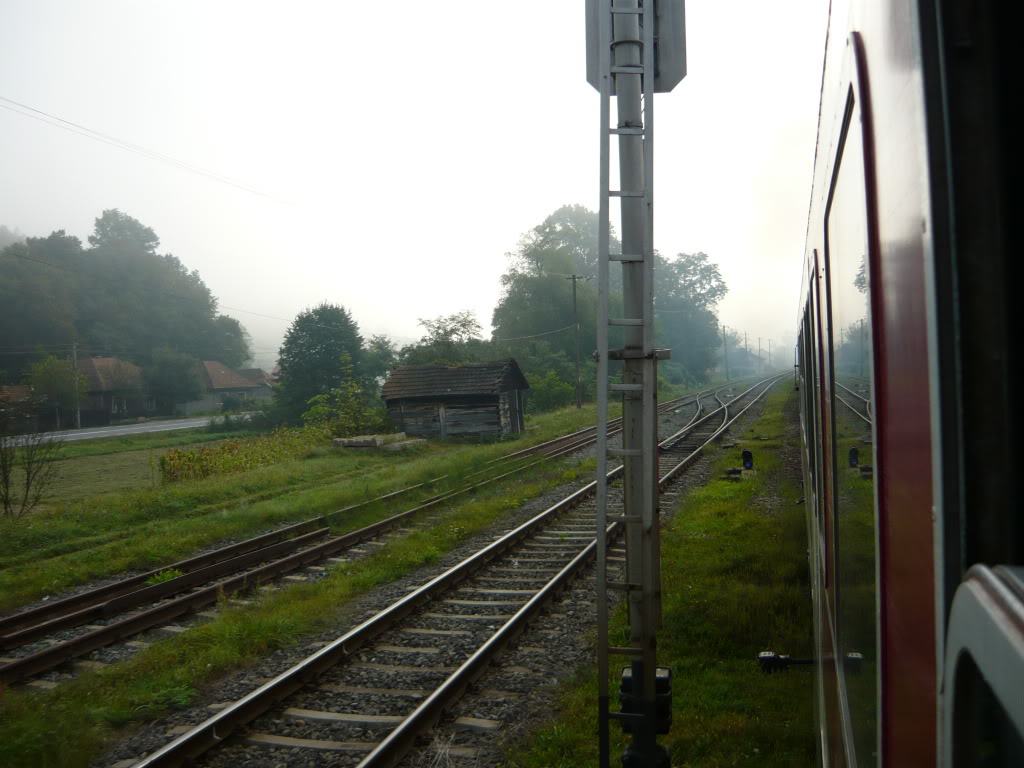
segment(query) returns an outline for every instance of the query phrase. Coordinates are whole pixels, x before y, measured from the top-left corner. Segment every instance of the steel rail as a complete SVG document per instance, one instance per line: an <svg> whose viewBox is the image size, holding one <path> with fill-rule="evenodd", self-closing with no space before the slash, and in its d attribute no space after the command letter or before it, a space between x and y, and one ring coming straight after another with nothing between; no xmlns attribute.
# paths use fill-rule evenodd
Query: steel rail
<svg viewBox="0 0 1024 768"><path fill-rule="evenodd" d="M836 385L864 403L864 409L867 414L863 413L836 392L834 397L842 403L861 419L870 425L874 422L871 411L871 402L869 398L866 398L837 381Z"/></svg>
<svg viewBox="0 0 1024 768"><path fill-rule="evenodd" d="M46 648L0 666L0 682L13 683L52 669L87 653L180 616L215 603L220 596L236 593L272 578L281 576L302 567L337 554L342 550L377 536L408 518L441 503L577 449L579 444L570 444L554 452L483 481L430 497L412 508L294 555L280 559L247 573L148 609L132 616ZM323 529L181 576L158 585L141 588L127 594L29 627L0 638L0 647L16 647L55 631L81 625L90 620L106 618L133 607L183 591L194 585L249 566L287 550L304 546L312 538L325 535L328 529ZM319 522L337 512L313 520ZM471 473L477 475L490 469Z"/></svg>
<svg viewBox="0 0 1024 768"><path fill-rule="evenodd" d="M196 570L158 584L143 587L124 595L75 611L0 637L0 649L14 648L56 631L77 626L99 619L106 619L140 605L156 601L219 577L277 557L291 550L298 549L329 533L329 528L324 527L306 534ZM5 668L0 666L0 677Z"/></svg>
<svg viewBox="0 0 1024 768"><path fill-rule="evenodd" d="M321 516L283 527L267 533L158 568L74 595L47 603L0 619L0 635L5 635L28 624L36 624L51 616L76 608L81 608L105 601L130 591L154 576L169 570L179 570L186 573L252 550L256 550L275 543L316 524L324 525L326 520Z"/></svg>
<svg viewBox="0 0 1024 768"><path fill-rule="evenodd" d="M771 378L760 393L736 415L732 419L728 419L719 429L691 454L686 457L659 479L659 488L663 488L673 480L675 476L692 464L698 454L708 445L715 440L763 396L779 381L791 375L787 372ZM728 405L731 405L757 388L758 384L731 400Z"/></svg>
<svg viewBox="0 0 1024 768"><path fill-rule="evenodd" d="M570 494L534 517L392 604L305 659L136 763L132 768L151 768L187 764L226 738L238 727L251 721L358 650L371 640L395 625L422 605L454 587L525 539L536 530L594 493L597 483L593 481ZM499 631L500 638L493 637L442 684L443 692L435 692L415 711L417 728L435 722L454 695L479 676L489 659L519 631L528 617L519 615L528 608L533 614L543 604L538 592ZM413 725L405 726L408 718L389 735L388 758L379 764L389 765L400 757L412 742L418 732ZM560 586L594 553L596 538L554 577ZM609 481L618 477L624 469L620 465L606 474ZM549 598L557 590L557 586L540 590ZM369 766L373 752L359 766ZM775 376L758 398L779 378ZM730 402L736 401L751 391L753 387ZM617 522L607 530L614 533ZM716 431L716 436L725 430L723 426ZM693 453L699 453L710 440ZM511 620L517 622L505 630Z"/></svg>
<svg viewBox="0 0 1024 768"><path fill-rule="evenodd" d="M48 632L79 625L102 614L84 613L83 609L109 602L113 597L135 592L151 578L169 570L180 570L185 575L224 560L234 559L242 554L270 546L314 525L323 525L332 518L377 503L386 502L417 489L429 487L451 476L443 475L304 521L298 522L264 534L189 558L172 563L83 592L0 618L0 649L8 649L40 637L39 633L21 632L24 627L45 627ZM587 432L595 432L596 426L584 429L487 462L505 462L557 447L546 457L556 458L592 442L592 438L581 437ZM693 395L684 395L663 405L664 410L688 404L681 401L696 397L696 401L713 388ZM419 501L422 505L453 497L450 491ZM180 578L167 581L164 595L176 591L171 585L186 585L186 580ZM566 446L557 445L575 436L578 440ZM488 467L465 476L471 477L490 471ZM62 619L50 621L58 615Z"/></svg>
<svg viewBox="0 0 1024 768"><path fill-rule="evenodd" d="M320 544L180 597L66 641L58 643L0 666L0 682L10 684L52 669L85 654L128 636L147 630L168 620L216 603L221 597L234 594L290 572L333 556L362 542L375 537L406 519L452 498L474 490L481 486L510 476L545 461L546 457L481 482L439 495L406 511L352 532L340 535ZM302 543L324 534L327 529L306 534ZM105 615L117 613L111 608ZM260 555L266 550L259 550L254 555Z"/></svg>
<svg viewBox="0 0 1024 768"><path fill-rule="evenodd" d="M276 560L250 572L150 608L134 615L0 666L0 681L12 683L54 668L92 651L180 616L215 603L218 597L239 592L260 583L337 554L342 550L379 535L412 516L443 502L577 449L580 445L573 443L533 461L483 481L434 496L403 512L313 547L298 554ZM327 534L327 528L207 567L157 585L142 588L128 594L27 628L0 638L0 647L16 647L55 631L81 625L91 620L108 618L131 608L178 593L195 585L250 566L285 551L305 546L311 539ZM678 407L685 397L668 402L665 406ZM695 400L700 414L702 393L698 393Z"/></svg>
<svg viewBox="0 0 1024 768"><path fill-rule="evenodd" d="M520 608L453 673L395 728L358 764L357 768L376 766L391 766L397 764L413 746L419 734L433 727L447 709L459 700L468 688L485 672L491 661L513 640L526 629L528 622L535 617L548 602L552 601L579 572L595 558L597 543L594 539ZM610 540L617 536L622 526L621 522L613 522L605 531Z"/></svg>
<svg viewBox="0 0 1024 768"><path fill-rule="evenodd" d="M235 728L254 719L279 701L313 680L408 615L421 605L450 589L527 537L552 518L574 506L593 492L597 482L591 482L389 606L300 662L137 763L133 768L179 765L198 756L227 737ZM608 474L615 477L623 470L619 467Z"/></svg>
<svg viewBox="0 0 1024 768"><path fill-rule="evenodd" d="M434 726L444 713L486 669L490 662L508 643L522 632L528 622L596 553L597 540L594 539L520 609L397 726L366 756L358 763L357 768L389 768L396 765L412 747L420 734ZM782 377L773 378L757 396L735 416L728 418L728 405L723 402L720 410L726 415L723 423L710 438L676 465L690 465L702 451L755 403ZM608 526L605 535L612 539L619 531L621 523L615 522ZM659 481L659 491L676 475L676 467ZM730 404L744 397L758 385L732 399ZM669 442L671 438L661 442L658 447ZM617 472L609 473L609 480Z"/></svg>

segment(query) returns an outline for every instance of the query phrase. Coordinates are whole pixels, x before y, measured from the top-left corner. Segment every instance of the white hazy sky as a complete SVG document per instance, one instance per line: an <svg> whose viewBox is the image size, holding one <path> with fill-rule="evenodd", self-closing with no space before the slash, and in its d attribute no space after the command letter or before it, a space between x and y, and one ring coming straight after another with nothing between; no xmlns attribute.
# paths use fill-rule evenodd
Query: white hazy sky
<svg viewBox="0 0 1024 768"><path fill-rule="evenodd" d="M287 324L238 310L291 319L297 311L326 299L349 307L365 336L381 332L404 340L420 336L416 319L472 309L486 329L499 294L498 280L520 235L564 203L598 207L598 95L585 81L583 0L446 2L186 0L0 0L0 95L235 180L265 195L252 194L0 109L0 223L35 236L62 228L85 239L103 208L118 208L155 229L167 251L198 271L222 304L252 332L258 361L270 362ZM672 93L656 97L655 246L665 255L703 250L719 265L731 292L719 307L723 323L780 345L792 343L812 165L828 0L690 0L687 4L688 76Z"/></svg>

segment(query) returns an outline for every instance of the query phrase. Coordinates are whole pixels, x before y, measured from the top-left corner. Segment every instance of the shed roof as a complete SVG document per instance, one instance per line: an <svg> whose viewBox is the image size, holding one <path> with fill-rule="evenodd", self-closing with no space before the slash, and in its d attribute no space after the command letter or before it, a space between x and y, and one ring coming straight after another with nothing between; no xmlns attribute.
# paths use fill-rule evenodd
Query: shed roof
<svg viewBox="0 0 1024 768"><path fill-rule="evenodd" d="M472 395L495 395L509 389L527 389L529 385L515 360L510 358L497 361L456 366L434 365L407 365L394 367L382 390L382 398L386 400L417 397Z"/></svg>
<svg viewBox="0 0 1024 768"><path fill-rule="evenodd" d="M86 376L88 392L107 392L126 387L140 387L142 383L142 371L136 364L113 357L89 357L78 360L77 369Z"/></svg>
<svg viewBox="0 0 1024 768"><path fill-rule="evenodd" d="M238 372L217 361L201 361L200 367L205 379L204 383L208 389L213 390L253 389L259 387L259 383L249 380Z"/></svg>

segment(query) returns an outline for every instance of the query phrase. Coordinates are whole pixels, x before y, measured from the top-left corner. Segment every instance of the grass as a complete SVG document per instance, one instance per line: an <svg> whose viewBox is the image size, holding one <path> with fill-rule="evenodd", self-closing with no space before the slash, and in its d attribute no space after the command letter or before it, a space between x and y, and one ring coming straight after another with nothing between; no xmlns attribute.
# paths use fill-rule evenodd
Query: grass
<svg viewBox="0 0 1024 768"><path fill-rule="evenodd" d="M163 449L226 439L254 433L234 431L211 432L205 427L178 430L79 440L66 442L63 452L64 460L92 456L96 456L138 451Z"/></svg>
<svg viewBox="0 0 1024 768"><path fill-rule="evenodd" d="M73 767L90 765L110 737L125 727L142 724L169 711L189 705L203 689L231 671L256 663L269 652L295 644L303 637L332 625L352 601L374 587L391 582L419 567L437 562L444 554L554 484L568 482L593 471L592 461L571 468L560 462L538 467L449 506L441 523L428 529L409 531L367 559L335 566L324 581L290 587L243 608L224 607L218 618L183 635L159 641L125 663L84 674L54 691L10 690L0 695L0 765ZM367 523L372 513L365 510L351 520L352 527Z"/></svg>
<svg viewBox="0 0 1024 768"><path fill-rule="evenodd" d="M130 570L158 567L223 541L250 536L278 524L306 519L448 473L453 476L448 486L457 485L465 475L481 467L485 461L586 425L593 422L593 410L568 408L530 419L527 433L515 440L481 445L431 444L424 452L413 455L313 450L310 458L293 460L239 474L208 478L194 482L152 487L139 464L120 464L133 454L127 453L108 458L114 470L132 478L130 466L141 489L53 505L20 521L0 521L0 612L83 583ZM411 505L418 495L404 496L393 505L371 509L377 520L391 510Z"/></svg>
<svg viewBox="0 0 1024 768"><path fill-rule="evenodd" d="M670 748L674 766L810 766L814 764L815 726L812 670L801 667L783 675L766 676L759 673L755 654L768 649L799 656L813 652L812 621L806 554L806 530L797 482L783 466L783 453L796 454L796 437L787 437L783 409L794 407L794 394L788 390L770 395L760 418L743 436L735 449L713 451L714 480L687 493L663 535L663 627L659 634L659 663L673 668L673 729L661 742ZM596 766L596 673L591 668L559 687L556 717L509 751L508 764L517 768L571 768ZM737 483L718 478L726 468L738 466L742 448L753 450L756 471ZM628 645L625 616L622 610L615 612L610 636L614 645ZM612 724L613 754L620 753L626 742L620 728ZM611 691L616 691L617 670L613 671Z"/></svg>

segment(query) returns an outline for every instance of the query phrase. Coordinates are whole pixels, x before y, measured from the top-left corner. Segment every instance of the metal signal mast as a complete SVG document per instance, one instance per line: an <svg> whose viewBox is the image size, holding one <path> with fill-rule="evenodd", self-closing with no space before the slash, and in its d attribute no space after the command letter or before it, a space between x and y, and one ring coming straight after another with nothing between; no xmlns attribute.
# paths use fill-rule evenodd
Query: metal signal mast
<svg viewBox="0 0 1024 768"><path fill-rule="evenodd" d="M653 148L654 92L670 91L685 75L683 0L587 0L588 81L600 92L600 175L597 352L597 584L600 765L609 766L609 721L617 718L634 740L623 756L624 768L668 766L668 752L657 743L657 734L667 732L671 716L671 682L668 669L658 669L656 634L661 622L660 535L658 500L656 409L657 360L668 358L668 352L654 347ZM629 609L630 641L627 647L613 647L608 642L607 589L624 589ZM607 529L615 521L625 525L626 581L610 583L607 572ZM607 446L609 393L621 394L623 401L622 449ZM609 705L609 657L614 654L629 657L620 682L620 711L612 712ZM621 510L610 499L607 478L607 458L622 458L624 475ZM609 317L610 262L622 264L622 317ZM620 199L622 253L610 253L610 198ZM610 162L612 136L618 137L619 188L612 189ZM609 329L622 331L622 347L609 349ZM609 382L611 361L621 362L621 381ZM616 122L611 124L611 96L616 96Z"/></svg>

